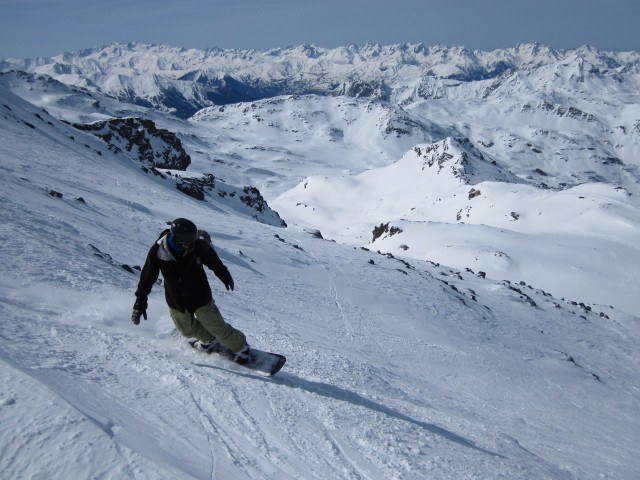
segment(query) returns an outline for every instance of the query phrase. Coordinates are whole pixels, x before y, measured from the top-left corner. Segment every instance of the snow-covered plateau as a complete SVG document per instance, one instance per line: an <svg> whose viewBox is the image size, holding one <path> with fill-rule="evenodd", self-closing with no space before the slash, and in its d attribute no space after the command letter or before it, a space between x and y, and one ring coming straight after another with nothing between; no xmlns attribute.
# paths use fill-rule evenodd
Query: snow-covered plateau
<svg viewBox="0 0 640 480"><path fill-rule="evenodd" d="M640 466L640 320L637 314L640 255L640 54L603 52L587 47L565 52L534 44L490 52L418 45L344 47L332 50L303 46L268 51L194 50L135 44L116 44L46 59L0 59L0 316L0 477L10 479L448 479L637 480ZM245 332L253 346L287 355L286 367L271 379L194 349L175 331L159 284L149 297L148 320L135 327L130 320L140 266L157 235L176 217L188 217L208 233L236 282L230 292L210 273L216 303L227 320Z"/></svg>

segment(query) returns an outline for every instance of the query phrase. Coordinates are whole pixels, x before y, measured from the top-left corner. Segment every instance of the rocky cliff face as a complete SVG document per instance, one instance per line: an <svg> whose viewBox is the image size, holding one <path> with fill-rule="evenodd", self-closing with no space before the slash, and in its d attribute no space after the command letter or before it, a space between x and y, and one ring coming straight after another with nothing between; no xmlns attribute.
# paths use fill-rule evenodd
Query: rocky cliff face
<svg viewBox="0 0 640 480"><path fill-rule="evenodd" d="M141 163L143 171L155 175L163 180L174 183L176 188L183 193L201 201L214 200L225 205L236 212L255 218L259 222L281 227L285 227L286 223L270 208L258 189L252 186L241 187L230 185L208 173L201 174L187 173L186 171L191 162L189 154L185 151L179 138L172 132L157 127L152 120L141 118L118 118L89 124L75 124L74 128L91 133L106 142L109 149L115 153L124 153L133 160Z"/></svg>
<svg viewBox="0 0 640 480"><path fill-rule="evenodd" d="M90 124L75 124L75 128L92 133L106 142L111 150L128 152L132 158L138 160L148 167L184 170L190 165L191 159L184 149L180 140L174 133L164 129L159 129L152 120L140 118L119 118L110 120L97 122Z"/></svg>

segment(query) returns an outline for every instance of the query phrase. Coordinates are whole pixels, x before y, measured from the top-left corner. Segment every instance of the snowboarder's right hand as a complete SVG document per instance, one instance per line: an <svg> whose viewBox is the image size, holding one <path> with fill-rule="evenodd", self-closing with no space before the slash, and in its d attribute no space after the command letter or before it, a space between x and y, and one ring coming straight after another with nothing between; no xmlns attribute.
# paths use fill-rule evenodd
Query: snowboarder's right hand
<svg viewBox="0 0 640 480"><path fill-rule="evenodd" d="M146 310L142 310L134 309L132 313L131 319L134 324L135 325L139 325L141 316L143 316L146 321L147 317Z"/></svg>
<svg viewBox="0 0 640 480"><path fill-rule="evenodd" d="M138 297L134 305L132 314L131 319L135 326L140 323L140 318L142 315L146 321L147 317L146 311L147 307L147 299L143 297Z"/></svg>

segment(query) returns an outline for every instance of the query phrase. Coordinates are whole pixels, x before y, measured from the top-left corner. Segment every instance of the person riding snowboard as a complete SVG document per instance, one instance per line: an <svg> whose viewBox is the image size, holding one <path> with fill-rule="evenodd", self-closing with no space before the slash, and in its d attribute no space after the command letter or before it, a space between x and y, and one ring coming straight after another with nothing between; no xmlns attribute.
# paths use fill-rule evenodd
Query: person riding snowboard
<svg viewBox="0 0 640 480"><path fill-rule="evenodd" d="M243 333L225 322L213 299L211 289L203 266L207 266L222 282L228 290L234 290L234 282L228 269L222 262L213 247L206 232L199 232L193 221L183 218L177 218L171 224L170 229L164 231L148 253L135 294L136 298L131 319L135 325L139 325L141 316L146 320L147 298L161 271L164 278L165 288L165 297L171 317L177 330L185 337L198 339L193 345L198 349L207 350L215 347L218 342L235 354L234 361L240 364L245 364L251 359L250 348ZM199 238L199 233L207 238Z"/></svg>

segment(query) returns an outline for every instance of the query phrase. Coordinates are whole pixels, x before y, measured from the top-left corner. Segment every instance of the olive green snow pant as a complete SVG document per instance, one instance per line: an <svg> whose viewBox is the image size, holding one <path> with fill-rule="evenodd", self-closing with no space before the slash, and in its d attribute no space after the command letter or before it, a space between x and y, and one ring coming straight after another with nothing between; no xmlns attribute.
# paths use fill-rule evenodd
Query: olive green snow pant
<svg viewBox="0 0 640 480"><path fill-rule="evenodd" d="M241 350L246 344L246 338L243 333L225 322L219 310L213 301L195 310L193 314L188 311L183 312L169 307L170 315L177 330L184 336L190 338L195 338L205 343L211 342L214 338L232 351L237 352Z"/></svg>

